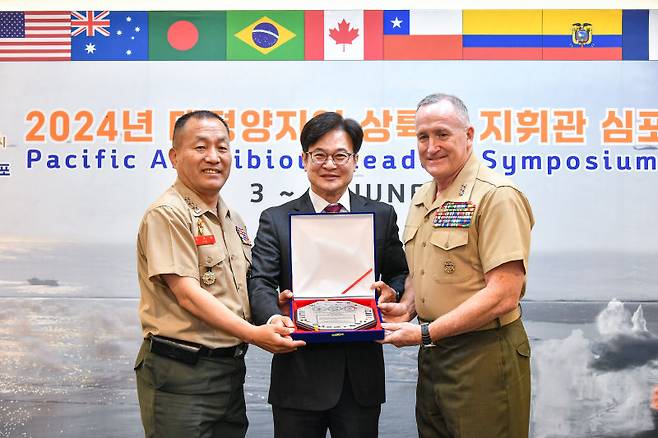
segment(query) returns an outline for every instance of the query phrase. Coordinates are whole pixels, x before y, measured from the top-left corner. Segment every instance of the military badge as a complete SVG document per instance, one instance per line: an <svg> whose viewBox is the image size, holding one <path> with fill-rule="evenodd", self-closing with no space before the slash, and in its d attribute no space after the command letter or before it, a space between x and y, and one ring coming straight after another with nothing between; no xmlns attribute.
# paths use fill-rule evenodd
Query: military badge
<svg viewBox="0 0 658 438"><path fill-rule="evenodd" d="M592 44L592 25L589 23L572 23L572 43L581 47Z"/></svg>
<svg viewBox="0 0 658 438"><path fill-rule="evenodd" d="M442 206L437 209L433 221L433 227L445 227L468 228L471 224L473 214L477 206L470 201L454 202L456 201L446 201Z"/></svg>
<svg viewBox="0 0 658 438"><path fill-rule="evenodd" d="M202 282L207 286L209 286L215 283L216 279L216 277L214 273L211 269L208 269L202 276Z"/></svg>
<svg viewBox="0 0 658 438"><path fill-rule="evenodd" d="M247 233L246 229L244 229L238 226L235 226L236 230L243 244L247 245L251 245L251 242Z"/></svg>
<svg viewBox="0 0 658 438"><path fill-rule="evenodd" d="M215 236L211 234L206 235L206 228L204 223L202 219L198 217L197 221L197 225L198 235L194 237L196 246L206 245L213 244L216 242Z"/></svg>

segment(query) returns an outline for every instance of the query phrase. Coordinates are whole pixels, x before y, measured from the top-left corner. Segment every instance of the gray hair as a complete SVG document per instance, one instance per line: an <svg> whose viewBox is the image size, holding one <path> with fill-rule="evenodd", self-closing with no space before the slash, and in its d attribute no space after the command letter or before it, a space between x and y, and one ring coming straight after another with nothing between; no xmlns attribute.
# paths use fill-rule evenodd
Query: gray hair
<svg viewBox="0 0 658 438"><path fill-rule="evenodd" d="M469 125L470 123L467 107L461 99L453 95L446 94L440 93L434 93L425 97L419 102L417 106L417 110L424 106L430 105L444 101L449 101L457 113L458 118L465 124L463 125Z"/></svg>

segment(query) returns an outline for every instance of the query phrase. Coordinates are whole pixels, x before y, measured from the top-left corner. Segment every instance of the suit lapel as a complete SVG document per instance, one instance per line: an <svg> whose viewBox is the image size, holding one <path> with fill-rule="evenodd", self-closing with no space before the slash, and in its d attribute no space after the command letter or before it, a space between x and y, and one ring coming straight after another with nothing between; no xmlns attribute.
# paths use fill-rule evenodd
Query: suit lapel
<svg viewBox="0 0 658 438"><path fill-rule="evenodd" d="M302 196L298 198L292 207L292 211L306 213L314 213L315 211L309 195L308 189Z"/></svg>
<svg viewBox="0 0 658 438"><path fill-rule="evenodd" d="M350 212L364 212L368 211L367 209L368 199L362 196L357 195L350 190Z"/></svg>

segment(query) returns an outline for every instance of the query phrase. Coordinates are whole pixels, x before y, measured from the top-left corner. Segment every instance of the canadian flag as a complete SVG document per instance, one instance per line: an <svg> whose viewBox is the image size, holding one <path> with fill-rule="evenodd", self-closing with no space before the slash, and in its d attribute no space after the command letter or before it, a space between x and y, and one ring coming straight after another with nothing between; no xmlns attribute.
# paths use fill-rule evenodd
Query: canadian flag
<svg viewBox="0 0 658 438"><path fill-rule="evenodd" d="M383 59L383 11L337 10L330 11L305 11L305 60L350 60Z"/></svg>

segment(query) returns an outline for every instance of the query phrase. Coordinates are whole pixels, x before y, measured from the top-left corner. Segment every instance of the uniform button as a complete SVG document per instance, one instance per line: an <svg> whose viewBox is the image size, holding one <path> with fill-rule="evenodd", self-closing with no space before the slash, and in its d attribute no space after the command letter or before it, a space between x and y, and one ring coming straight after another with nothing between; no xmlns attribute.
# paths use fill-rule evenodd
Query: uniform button
<svg viewBox="0 0 658 438"><path fill-rule="evenodd" d="M425 298L423 298L425 297L421 298L421 302L424 303L425 303Z"/></svg>
<svg viewBox="0 0 658 438"><path fill-rule="evenodd" d="M231 260L235 260L235 255L231 254L230 257Z"/></svg>
<svg viewBox="0 0 658 438"><path fill-rule="evenodd" d="M208 263L212 263L213 260L211 256L207 256L206 261Z"/></svg>
<svg viewBox="0 0 658 438"><path fill-rule="evenodd" d="M427 243L425 242L423 242L422 245L424 247L426 247Z"/></svg>
<svg viewBox="0 0 658 438"><path fill-rule="evenodd" d="M424 275L424 269L421 269L420 272L421 275Z"/></svg>

